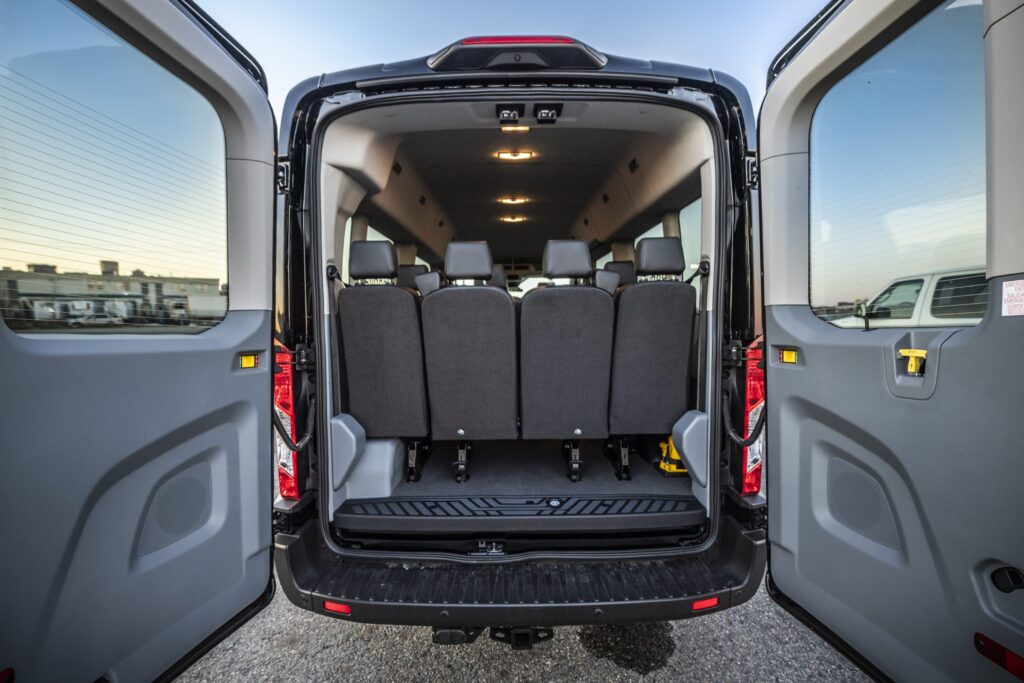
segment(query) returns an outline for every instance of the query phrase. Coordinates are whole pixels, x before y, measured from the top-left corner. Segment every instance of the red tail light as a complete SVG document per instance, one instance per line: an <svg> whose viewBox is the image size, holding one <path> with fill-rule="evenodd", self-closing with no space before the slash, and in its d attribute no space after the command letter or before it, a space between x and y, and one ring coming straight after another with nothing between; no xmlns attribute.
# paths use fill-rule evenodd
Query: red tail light
<svg viewBox="0 0 1024 683"><path fill-rule="evenodd" d="M274 396L274 408L293 442L297 439L294 394L294 375L293 354L281 345L275 349ZM298 480L298 454L289 448L275 431L274 437L278 472L279 492L282 498L294 500L299 499Z"/></svg>
<svg viewBox="0 0 1024 683"><path fill-rule="evenodd" d="M1024 680L1024 657L1021 656L981 633L975 633L974 638L975 646L978 652L1018 678Z"/></svg>
<svg viewBox="0 0 1024 683"><path fill-rule="evenodd" d="M528 35L524 36L483 36L467 38L461 41L461 45L501 45L524 44L540 45L549 44L571 44L575 42L572 38L564 36L549 36Z"/></svg>
<svg viewBox="0 0 1024 683"><path fill-rule="evenodd" d="M718 596L712 596L712 597L694 601L691 606L692 611L703 611L718 606L719 602Z"/></svg>
<svg viewBox="0 0 1024 683"><path fill-rule="evenodd" d="M326 611L342 615L351 615L351 607L346 604L333 601L324 601L323 606Z"/></svg>
<svg viewBox="0 0 1024 683"><path fill-rule="evenodd" d="M745 423L744 437L748 437L752 429L765 409L765 373L762 365L763 351L759 346L762 340L758 339L747 349L745 405L744 419ZM743 449L743 457L741 495L751 495L759 493L761 489L765 438L763 429L761 434L753 444Z"/></svg>

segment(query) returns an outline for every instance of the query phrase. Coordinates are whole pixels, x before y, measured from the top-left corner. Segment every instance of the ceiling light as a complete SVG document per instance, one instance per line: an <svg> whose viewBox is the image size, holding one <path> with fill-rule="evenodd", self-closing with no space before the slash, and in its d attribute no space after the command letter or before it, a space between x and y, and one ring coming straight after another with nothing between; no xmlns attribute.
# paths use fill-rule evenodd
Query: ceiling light
<svg viewBox="0 0 1024 683"><path fill-rule="evenodd" d="M499 220L506 223L518 223L523 222L527 220L525 216L517 215L510 215L508 216L502 216Z"/></svg>
<svg viewBox="0 0 1024 683"><path fill-rule="evenodd" d="M534 155L534 153L529 151L504 151L496 153L498 159L512 161L519 161L531 159Z"/></svg>
<svg viewBox="0 0 1024 683"><path fill-rule="evenodd" d="M501 125L501 131L506 133L523 132L528 132L530 129L530 127L526 125Z"/></svg>
<svg viewBox="0 0 1024 683"><path fill-rule="evenodd" d="M498 200L500 203L508 205L518 205L527 203L528 199L525 197L519 197L514 196L510 197L503 197Z"/></svg>

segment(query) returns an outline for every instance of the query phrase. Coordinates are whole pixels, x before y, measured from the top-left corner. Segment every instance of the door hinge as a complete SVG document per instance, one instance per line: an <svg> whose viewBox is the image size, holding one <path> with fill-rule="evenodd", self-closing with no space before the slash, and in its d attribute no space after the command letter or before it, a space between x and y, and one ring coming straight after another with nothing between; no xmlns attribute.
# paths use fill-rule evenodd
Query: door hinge
<svg viewBox="0 0 1024 683"><path fill-rule="evenodd" d="M750 155L745 158L745 177L746 183L749 189L758 189L759 185L759 164L756 156Z"/></svg>
<svg viewBox="0 0 1024 683"><path fill-rule="evenodd" d="M290 163L288 157L280 156L276 159L275 174L275 183L278 194L289 194L291 182Z"/></svg>
<svg viewBox="0 0 1024 683"><path fill-rule="evenodd" d="M315 368L315 354L311 348L303 344L299 344L291 355L292 357L290 361L277 361L276 365L290 365L298 372L312 372Z"/></svg>

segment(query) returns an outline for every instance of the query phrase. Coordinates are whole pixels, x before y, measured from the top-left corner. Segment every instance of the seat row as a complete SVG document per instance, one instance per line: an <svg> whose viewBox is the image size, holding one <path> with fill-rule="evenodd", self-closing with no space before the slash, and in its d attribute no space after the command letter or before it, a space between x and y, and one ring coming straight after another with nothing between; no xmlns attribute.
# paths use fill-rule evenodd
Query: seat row
<svg viewBox="0 0 1024 683"><path fill-rule="evenodd" d="M474 440L559 439L566 441L667 433L686 410L696 297L694 288L681 280L685 265L680 240L673 238L642 239L636 247L635 282L615 286L620 276L611 270L594 271L586 243L574 240L548 241L543 256L544 276L570 282L530 290L518 304L503 286L497 286L490 250L486 242L451 242L446 251L444 273L418 274L418 291L398 285L399 269L394 248L388 241L356 242L351 245L349 271L354 282L340 291L338 308L350 413L363 425L368 436L467 442Z"/></svg>

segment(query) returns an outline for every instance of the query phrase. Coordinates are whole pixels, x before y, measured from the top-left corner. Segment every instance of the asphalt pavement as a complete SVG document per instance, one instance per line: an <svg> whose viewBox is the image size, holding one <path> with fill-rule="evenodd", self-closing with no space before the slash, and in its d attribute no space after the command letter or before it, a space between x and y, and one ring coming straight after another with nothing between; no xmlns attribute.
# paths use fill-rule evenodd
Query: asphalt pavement
<svg viewBox="0 0 1024 683"><path fill-rule="evenodd" d="M693 619L619 626L559 627L553 640L536 645L532 651L513 651L506 645L489 640L486 631L473 645L433 646L430 628L386 626L346 623L297 608L278 590L271 605L200 660L179 681L572 681L868 681L855 666L771 601L762 588L752 599L740 607Z"/></svg>

